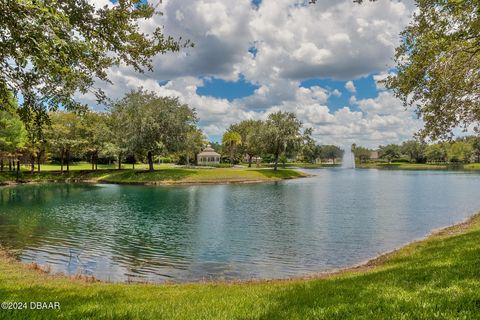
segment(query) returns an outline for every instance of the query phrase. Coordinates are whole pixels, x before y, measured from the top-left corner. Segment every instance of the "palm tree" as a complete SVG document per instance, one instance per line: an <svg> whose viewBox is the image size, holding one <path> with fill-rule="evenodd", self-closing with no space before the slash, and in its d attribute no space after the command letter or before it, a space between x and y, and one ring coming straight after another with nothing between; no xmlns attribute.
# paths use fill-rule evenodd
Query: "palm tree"
<svg viewBox="0 0 480 320"><path fill-rule="evenodd" d="M227 131L223 136L222 141L223 145L229 149L230 151L230 159L232 166L234 163L234 156L236 147L241 143L241 136L238 132L232 131Z"/></svg>

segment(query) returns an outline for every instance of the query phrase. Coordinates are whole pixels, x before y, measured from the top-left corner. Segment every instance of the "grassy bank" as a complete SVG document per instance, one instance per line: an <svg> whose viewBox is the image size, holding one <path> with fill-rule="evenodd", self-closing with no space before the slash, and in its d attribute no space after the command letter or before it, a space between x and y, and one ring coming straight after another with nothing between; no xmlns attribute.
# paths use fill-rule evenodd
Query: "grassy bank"
<svg viewBox="0 0 480 320"><path fill-rule="evenodd" d="M51 276L21 265L4 254L0 255L0 301L58 301L61 305L61 310L0 310L0 319L190 319L476 319L480 317L480 217L477 215L467 223L446 229L422 241L411 244L393 253L381 257L362 267L321 279L312 279L233 284L229 283L173 285L90 283L58 276Z"/></svg>
<svg viewBox="0 0 480 320"><path fill-rule="evenodd" d="M134 170L130 169L115 170L117 169L103 169L95 171L87 170L72 170L68 172L61 173L57 171L46 171L36 172L32 174L26 171L22 171L19 176L19 182L78 182L82 181L112 183L127 184L156 184L161 185L184 184L244 183L278 181L285 179L299 178L306 176L304 173L289 169L280 169L276 171L271 169L241 168L211 168L207 169L195 168L175 168L171 166L163 166L152 173L141 169ZM14 183L16 180L16 172L4 172L0 174L0 183Z"/></svg>
<svg viewBox="0 0 480 320"><path fill-rule="evenodd" d="M390 163L357 163L356 168L371 168L382 169L405 170L460 170L473 171L480 170L480 163L468 164L462 165L464 164L453 165L455 164L423 164L417 163L394 162Z"/></svg>

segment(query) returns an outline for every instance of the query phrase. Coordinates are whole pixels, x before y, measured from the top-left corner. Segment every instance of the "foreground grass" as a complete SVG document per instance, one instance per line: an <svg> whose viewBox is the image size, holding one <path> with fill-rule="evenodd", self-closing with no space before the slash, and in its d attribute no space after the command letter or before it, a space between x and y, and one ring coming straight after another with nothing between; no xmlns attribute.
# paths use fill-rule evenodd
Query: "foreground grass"
<svg viewBox="0 0 480 320"><path fill-rule="evenodd" d="M165 166L154 172L149 172L145 170L127 170L105 169L95 171L87 170L74 170L62 173L55 171L45 171L33 173L22 171L19 177L19 182L78 182L82 181L127 184L192 184L215 183L241 183L260 182L277 181L285 179L297 178L306 176L304 173L289 169L280 169L276 171L269 169L243 168L217 168L201 169L177 168ZM16 172L4 172L0 174L0 182L7 183L16 181Z"/></svg>
<svg viewBox="0 0 480 320"><path fill-rule="evenodd" d="M411 244L394 253L379 258L369 265L323 279L315 279L232 284L226 283L174 285L160 285L146 284L140 285L92 283L44 274L21 265L5 255L0 255L0 301L58 301L61 305L61 310L0 310L0 319L234 319L480 319L480 216L476 215L469 223L449 228L423 241Z"/></svg>
<svg viewBox="0 0 480 320"><path fill-rule="evenodd" d="M480 163L466 164L425 164L417 163L394 162L390 163L357 163L356 168L372 168L383 169L406 170L468 170L466 171L475 170L480 170Z"/></svg>

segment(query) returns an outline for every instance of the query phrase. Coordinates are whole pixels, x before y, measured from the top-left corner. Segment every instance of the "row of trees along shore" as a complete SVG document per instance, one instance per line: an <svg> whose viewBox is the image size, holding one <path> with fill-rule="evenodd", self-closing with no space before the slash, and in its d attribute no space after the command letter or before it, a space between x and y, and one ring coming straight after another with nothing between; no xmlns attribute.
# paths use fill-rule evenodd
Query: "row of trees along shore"
<svg viewBox="0 0 480 320"><path fill-rule="evenodd" d="M139 89L128 94L122 99L110 105L107 112L94 112L87 109L76 112L57 111L48 113L46 121L38 122L33 117L31 122L26 122L15 114L1 111L0 130L0 169L4 170L4 164L8 162L10 171L14 161L19 166L19 162L30 163L32 173L36 165L39 172L42 163L48 160L59 161L62 173L65 165L67 172L72 159L88 160L92 166L92 170L97 169L100 158L105 162L117 162L120 169L123 159L129 159L133 166L138 159L147 163L150 171L153 171L154 154L166 154L183 153L188 155L199 151L204 141L203 133L196 127L197 117L195 111L186 105L179 102L177 98L163 97Z"/></svg>
<svg viewBox="0 0 480 320"><path fill-rule="evenodd" d="M123 163L130 163L134 169L136 163L147 163L150 171L154 171L154 160L162 158L168 162L175 162L183 164L195 163L196 156L208 142L202 132L197 126L198 119L194 110L174 98L157 96L156 94L140 89L129 93L122 99L112 103L105 112L95 112L85 109L78 112L57 111L48 113L48 118L39 122L35 117L22 118L18 114L0 110L0 170L19 170L20 163L30 164L31 171L40 171L42 163L59 163L61 172L68 171L72 161L89 161L93 170L97 170L99 163L117 164L120 170ZM257 162L272 163L275 171L280 163L294 161L308 163L335 163L344 155L341 147L333 145L319 145L313 141L311 128L304 128L293 112L277 112L269 115L266 120L245 120L231 125L223 135L222 144L212 143L213 147L224 156L223 161L232 165L245 161L251 168L253 160ZM374 160L395 161L405 161L419 163L457 163L480 162L480 136L466 136L456 140L429 144L414 140L382 146L374 150L353 144L352 150L358 163L363 163ZM377 157L372 157L376 151Z"/></svg>
<svg viewBox="0 0 480 320"><path fill-rule="evenodd" d="M153 93L140 89L129 93L122 99L111 104L105 112L95 112L85 109L78 112L57 111L48 113L45 121L36 121L34 116L28 121L15 114L3 110L0 125L0 171L8 164L8 170L19 169L20 163L29 163L32 172L41 170L41 164L47 162L59 163L61 172L69 171L72 160L86 160L90 162L93 170L97 170L99 161L106 163L116 162L120 170L123 162L131 163L134 169L136 162L147 163L150 171L154 171L154 157L164 156L177 161L189 164L207 143L204 135L197 125L198 120L195 110L179 102L177 98L160 97ZM244 152L249 156L270 154L276 169L281 156L294 154L312 141L310 129L303 129L301 123L292 112L278 112L270 115L266 122L250 120L233 125L223 138L224 145L213 145L221 152L228 152L231 156L229 160L233 163L238 152Z"/></svg>
<svg viewBox="0 0 480 320"><path fill-rule="evenodd" d="M377 151L379 158L389 162L396 161L406 161L414 163L465 163L480 162L480 136L466 136L460 137L455 140L433 143L429 144L413 140L406 141L401 144L389 144L384 146L380 146ZM361 162L365 162L369 160L369 156L373 150L369 150L365 148L354 146L353 151L357 159Z"/></svg>
<svg viewBox="0 0 480 320"><path fill-rule="evenodd" d="M0 141L2 169L6 160L10 169L15 161L18 170L21 161L28 161L33 167L53 154L68 166L72 157L80 153L89 157L94 167L100 157L115 154L119 163L128 156L145 159L152 171L154 153L185 153L188 159L199 146L198 141L204 138L196 127L196 113L174 99L131 94L104 114L89 112L74 98L77 93L94 95L102 104L108 101L104 92L95 86L98 80L109 82L108 69L123 63L137 72L153 71L152 58L158 54L178 51L193 44L187 40L164 35L161 26L148 33L141 32L140 23L158 14L155 5L137 0L121 0L114 6L95 7L87 1L0 1L0 28L2 36L0 40ZM478 13L478 3L474 1L451 1L424 0L415 2L418 10L402 33L394 58L396 71L383 82L406 106L414 108L424 122L424 127L418 134L423 139L446 140L456 128L473 128L478 134L480 119L479 105L480 55L478 39L480 25L471 12ZM258 138L263 153L271 154L276 168L279 161L294 153L300 153L310 160L324 157L327 152L338 153L338 148L316 146L295 117L288 113L279 113L269 116ZM478 157L476 138L461 138L456 141L421 146L422 156L403 150L404 146L387 145L379 149L381 155L390 161L398 159L404 154L418 162L431 161L467 162ZM230 154L232 163L237 149L250 155L258 147L248 142L249 138L233 128L225 138L223 146ZM137 99L148 99L147 106L139 108L128 107ZM162 117L152 112L153 102L162 104ZM366 159L367 150L356 147L357 158ZM55 113L60 107L73 113Z"/></svg>

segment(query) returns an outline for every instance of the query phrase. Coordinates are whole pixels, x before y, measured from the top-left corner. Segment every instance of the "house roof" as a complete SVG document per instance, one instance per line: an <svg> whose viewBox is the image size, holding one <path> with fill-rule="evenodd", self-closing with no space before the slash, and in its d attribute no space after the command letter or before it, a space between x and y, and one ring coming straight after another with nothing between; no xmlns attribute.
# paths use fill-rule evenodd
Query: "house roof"
<svg viewBox="0 0 480 320"><path fill-rule="evenodd" d="M207 145L207 146L203 151L198 154L198 156L216 156L220 157L221 155L214 151L214 149L209 145Z"/></svg>

